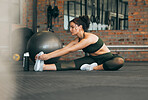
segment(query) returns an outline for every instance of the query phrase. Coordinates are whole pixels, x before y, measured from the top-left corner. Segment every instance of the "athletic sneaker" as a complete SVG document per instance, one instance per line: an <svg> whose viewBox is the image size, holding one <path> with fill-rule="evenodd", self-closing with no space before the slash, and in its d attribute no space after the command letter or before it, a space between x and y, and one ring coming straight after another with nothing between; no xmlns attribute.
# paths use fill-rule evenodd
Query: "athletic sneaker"
<svg viewBox="0 0 148 100"><path fill-rule="evenodd" d="M81 70L86 71L92 71L94 67L98 66L98 64L97 63L94 63L90 64L83 64L80 68Z"/></svg>

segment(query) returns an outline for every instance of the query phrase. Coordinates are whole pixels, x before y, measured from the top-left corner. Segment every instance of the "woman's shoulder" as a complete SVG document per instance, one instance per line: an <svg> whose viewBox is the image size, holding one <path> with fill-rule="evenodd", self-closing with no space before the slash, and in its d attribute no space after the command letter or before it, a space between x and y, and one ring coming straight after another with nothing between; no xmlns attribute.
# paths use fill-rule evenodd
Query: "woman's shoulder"
<svg viewBox="0 0 148 100"><path fill-rule="evenodd" d="M90 39L91 41L95 43L97 41L98 41L99 38L100 37L92 33L86 33L85 36L86 39Z"/></svg>
<svg viewBox="0 0 148 100"><path fill-rule="evenodd" d="M99 36L93 33L87 32L84 34L87 36L93 36L91 37L95 36L93 37L99 37Z"/></svg>

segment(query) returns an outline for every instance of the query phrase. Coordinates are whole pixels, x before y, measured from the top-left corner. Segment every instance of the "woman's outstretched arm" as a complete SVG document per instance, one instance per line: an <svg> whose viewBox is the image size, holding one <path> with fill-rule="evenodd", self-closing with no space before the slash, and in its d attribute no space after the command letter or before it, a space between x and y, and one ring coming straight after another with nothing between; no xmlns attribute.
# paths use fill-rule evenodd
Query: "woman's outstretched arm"
<svg viewBox="0 0 148 100"><path fill-rule="evenodd" d="M59 49L54 51L55 53L60 51L62 51L68 48L69 48L77 43L78 43L78 38L76 38L67 45L61 49ZM45 60L45 59L48 59L48 57L47 57L49 55L45 54L42 56L39 59L41 58L42 59L43 58ZM37 59L37 55L35 56L35 59ZM44 58L43 57L44 57Z"/></svg>
<svg viewBox="0 0 148 100"><path fill-rule="evenodd" d="M39 58L41 60L46 60L57 57L62 56L71 52L72 52L83 49L84 48L93 43L93 39L91 37L87 37L81 40L81 41L76 43L76 45L74 42L69 44L65 47L61 49L54 51L50 53L41 55Z"/></svg>

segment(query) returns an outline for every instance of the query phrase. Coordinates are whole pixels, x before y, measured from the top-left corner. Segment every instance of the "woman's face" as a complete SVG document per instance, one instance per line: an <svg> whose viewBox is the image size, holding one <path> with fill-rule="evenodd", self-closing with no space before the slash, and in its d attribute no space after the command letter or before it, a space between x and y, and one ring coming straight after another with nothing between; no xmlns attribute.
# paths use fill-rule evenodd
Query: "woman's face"
<svg viewBox="0 0 148 100"><path fill-rule="evenodd" d="M80 31L81 27L80 29L80 26L79 26L73 22L71 22L70 25L70 31L72 35L77 35Z"/></svg>

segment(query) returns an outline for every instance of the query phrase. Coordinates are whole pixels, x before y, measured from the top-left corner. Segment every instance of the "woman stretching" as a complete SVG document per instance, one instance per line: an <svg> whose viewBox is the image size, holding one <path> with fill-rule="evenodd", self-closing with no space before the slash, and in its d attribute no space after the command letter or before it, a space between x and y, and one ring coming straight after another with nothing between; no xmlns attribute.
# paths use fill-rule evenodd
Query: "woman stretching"
<svg viewBox="0 0 148 100"><path fill-rule="evenodd" d="M79 16L81 17L74 18L74 19L70 21L70 30L71 34L77 36L77 37L66 46L64 48L56 50L50 53L46 54L42 54L41 56L37 55L36 55L35 59L43 60L47 60L53 58L62 56L69 53L77 51L82 49L85 53L90 54L88 55L83 57L75 60L64 63L59 62L54 64L45 64L42 66L41 66L43 70L55 70L59 71L64 70L85 70L89 71L94 70L116 70L120 69L123 65L124 63L124 59L121 57L117 55L112 54L108 48L103 42L101 38L94 34L87 32L90 23L89 18L88 16Z"/></svg>

